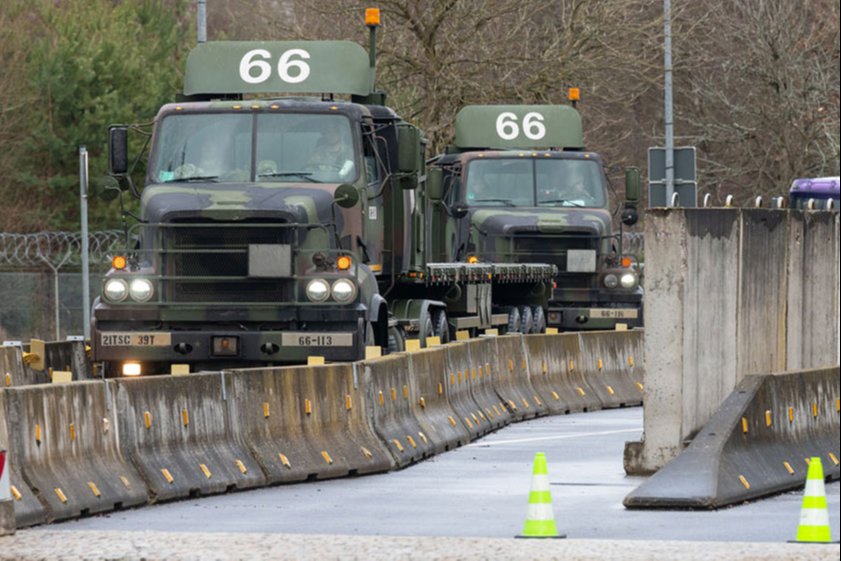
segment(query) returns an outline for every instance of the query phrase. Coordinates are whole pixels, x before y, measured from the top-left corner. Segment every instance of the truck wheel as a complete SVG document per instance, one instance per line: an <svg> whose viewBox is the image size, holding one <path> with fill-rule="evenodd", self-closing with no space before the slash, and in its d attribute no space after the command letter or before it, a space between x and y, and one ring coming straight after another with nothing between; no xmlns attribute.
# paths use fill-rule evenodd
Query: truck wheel
<svg viewBox="0 0 841 561"><path fill-rule="evenodd" d="M546 326L546 322L544 310L541 306L532 306L533 326L532 333L544 333Z"/></svg>
<svg viewBox="0 0 841 561"><path fill-rule="evenodd" d="M531 308L528 306L520 306L521 325L519 331L523 334L527 334L532 333L533 327L533 317Z"/></svg>
<svg viewBox="0 0 841 561"><path fill-rule="evenodd" d="M445 310L436 310L433 315L434 319L433 321L434 325L434 335L438 336L442 344L448 343L450 340L450 330L447 315Z"/></svg>
<svg viewBox="0 0 841 561"><path fill-rule="evenodd" d="M420 343L422 348L426 348L426 338L435 335L433 322L429 314L426 314L421 321L421 328L419 333L419 337Z"/></svg>
<svg viewBox="0 0 841 561"><path fill-rule="evenodd" d="M388 353L390 354L405 351L405 338L402 329L396 326L388 328Z"/></svg>
<svg viewBox="0 0 841 561"><path fill-rule="evenodd" d="M509 333L516 333L520 331L521 323L521 318L519 309L516 307L511 307L508 311L508 322L506 332Z"/></svg>

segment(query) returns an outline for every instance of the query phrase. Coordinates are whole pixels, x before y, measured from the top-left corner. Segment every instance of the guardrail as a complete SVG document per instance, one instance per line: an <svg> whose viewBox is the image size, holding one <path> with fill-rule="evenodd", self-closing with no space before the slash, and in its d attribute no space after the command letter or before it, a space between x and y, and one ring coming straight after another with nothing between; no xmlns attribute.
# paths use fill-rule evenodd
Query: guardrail
<svg viewBox="0 0 841 561"><path fill-rule="evenodd" d="M643 332L629 332L487 337L355 363L239 370L210 374L73 382L60 385L10 386L0 390L0 449L7 444L15 465L10 475L17 527L21 527L135 505L279 483L386 471L400 468L471 441L516 419L641 402L637 383L642 357L632 355L641 348ZM604 386L608 376L613 393L608 403L601 402L592 387ZM563 361L553 360L554 349L563 349ZM535 359L531 349L540 348L545 354ZM602 343L605 336L614 341L607 347ZM605 350L605 357L592 355Z"/></svg>

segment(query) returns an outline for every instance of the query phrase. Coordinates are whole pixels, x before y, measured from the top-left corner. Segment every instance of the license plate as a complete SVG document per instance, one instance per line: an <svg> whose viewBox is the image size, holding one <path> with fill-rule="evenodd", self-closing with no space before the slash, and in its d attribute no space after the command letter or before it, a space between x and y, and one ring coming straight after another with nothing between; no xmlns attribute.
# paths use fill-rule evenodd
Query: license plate
<svg viewBox="0 0 841 561"><path fill-rule="evenodd" d="M590 317L594 319L638 319L638 310L634 309L617 309L607 308L605 309L590 309L589 312Z"/></svg>
<svg viewBox="0 0 841 561"><path fill-rule="evenodd" d="M283 346L292 347L325 347L329 346L346 347L353 346L353 334L349 333L328 333L306 332L287 332L282 333L281 342Z"/></svg>
<svg viewBox="0 0 841 561"><path fill-rule="evenodd" d="M171 343L171 333L156 332L146 333L141 332L127 333L113 332L115 333L101 333L101 345L111 347L115 346L136 347L148 347L169 346Z"/></svg>

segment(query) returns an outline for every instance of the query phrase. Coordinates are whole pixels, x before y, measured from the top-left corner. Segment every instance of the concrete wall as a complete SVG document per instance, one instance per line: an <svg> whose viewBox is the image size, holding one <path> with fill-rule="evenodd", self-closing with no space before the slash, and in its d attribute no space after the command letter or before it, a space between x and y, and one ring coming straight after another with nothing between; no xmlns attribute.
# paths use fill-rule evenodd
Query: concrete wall
<svg viewBox="0 0 841 561"><path fill-rule="evenodd" d="M641 443L627 443L625 465L629 473L651 473L675 457L708 420L734 388L748 374L830 366L839 362L839 225L837 213L754 209L651 209L646 220L645 407L644 438Z"/></svg>

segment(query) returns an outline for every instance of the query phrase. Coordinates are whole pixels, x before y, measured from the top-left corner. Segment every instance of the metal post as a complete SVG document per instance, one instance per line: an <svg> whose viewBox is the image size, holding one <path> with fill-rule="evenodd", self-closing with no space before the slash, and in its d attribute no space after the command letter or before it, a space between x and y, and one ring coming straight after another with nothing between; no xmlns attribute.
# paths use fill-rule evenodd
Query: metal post
<svg viewBox="0 0 841 561"><path fill-rule="evenodd" d="M79 151L80 199L81 233L82 296L83 326L83 333L86 341L90 339L90 278L89 255L88 212L88 184L89 180L88 169L88 153L85 146L80 146Z"/></svg>
<svg viewBox="0 0 841 561"><path fill-rule="evenodd" d="M672 49L671 26L671 0L664 0L664 91L665 150L665 171L666 205L671 203L674 192L674 151L672 77Z"/></svg>
<svg viewBox="0 0 841 561"><path fill-rule="evenodd" d="M206 0L197 0L197 41L199 44L207 42L206 12Z"/></svg>

